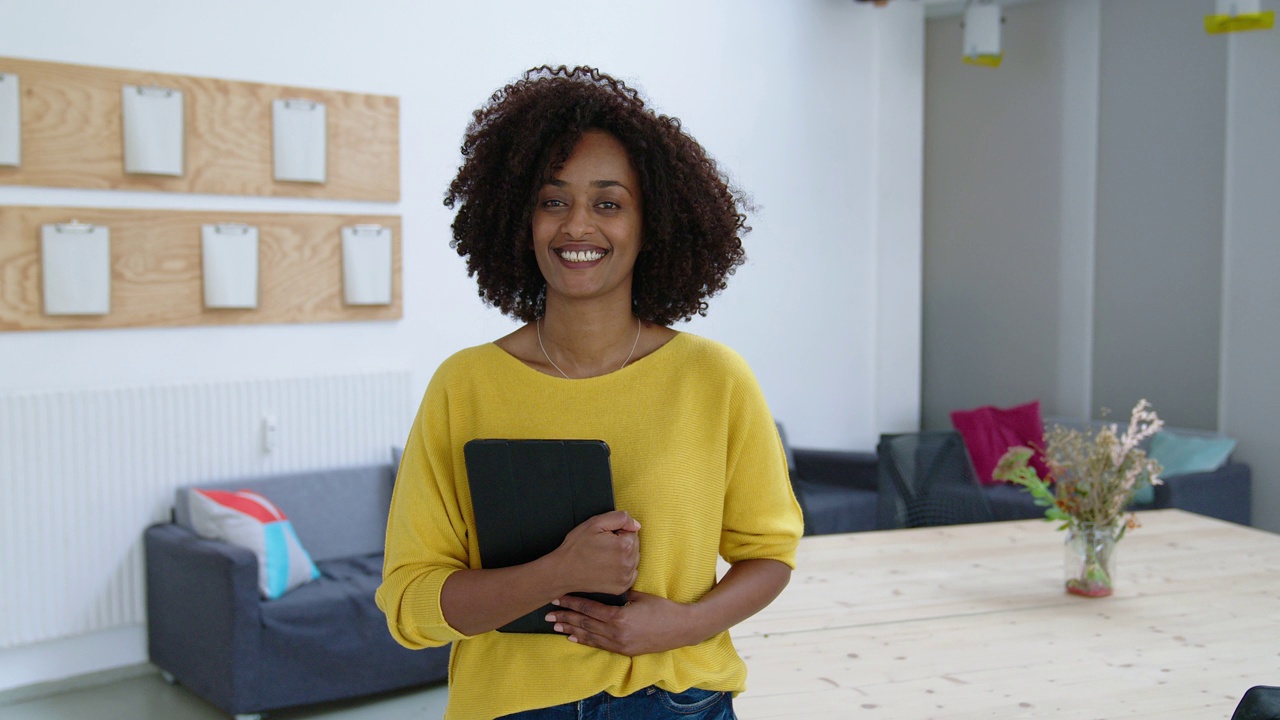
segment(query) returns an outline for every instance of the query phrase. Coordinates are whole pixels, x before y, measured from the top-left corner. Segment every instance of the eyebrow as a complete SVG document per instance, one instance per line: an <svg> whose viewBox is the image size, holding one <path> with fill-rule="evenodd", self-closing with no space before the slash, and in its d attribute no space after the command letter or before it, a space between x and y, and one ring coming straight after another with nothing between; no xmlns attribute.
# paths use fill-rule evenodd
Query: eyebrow
<svg viewBox="0 0 1280 720"><path fill-rule="evenodd" d="M620 187L630 193L630 189L619 181L613 180L595 180L590 183L591 187L599 188L616 187ZM563 188L568 186L567 182L554 178L547 180L547 184L557 187Z"/></svg>

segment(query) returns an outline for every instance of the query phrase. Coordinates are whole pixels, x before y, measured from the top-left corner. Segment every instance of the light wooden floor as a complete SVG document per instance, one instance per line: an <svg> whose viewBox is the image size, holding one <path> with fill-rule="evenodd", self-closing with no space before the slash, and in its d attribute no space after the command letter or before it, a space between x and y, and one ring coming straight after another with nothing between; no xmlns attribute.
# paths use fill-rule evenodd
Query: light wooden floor
<svg viewBox="0 0 1280 720"><path fill-rule="evenodd" d="M0 706L0 720L227 720L228 716L180 687L168 685L156 674L147 674L92 687ZM374 698L271 713L268 720L306 720L322 718L326 720L437 720L442 717L447 699L447 686L440 684L420 689L378 696Z"/></svg>

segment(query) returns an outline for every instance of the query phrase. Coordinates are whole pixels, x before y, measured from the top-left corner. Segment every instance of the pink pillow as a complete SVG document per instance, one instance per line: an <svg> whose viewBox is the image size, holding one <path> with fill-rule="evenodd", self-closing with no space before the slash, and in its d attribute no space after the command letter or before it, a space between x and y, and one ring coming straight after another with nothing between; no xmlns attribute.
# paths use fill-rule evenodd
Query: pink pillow
<svg viewBox="0 0 1280 720"><path fill-rule="evenodd" d="M1037 450L1031 460L1031 464L1042 479L1047 479L1048 468L1040 451L1044 441L1044 430L1038 400L1006 409L989 406L950 413L952 424L962 437L970 456L979 481L985 485L1000 484L991 477L1000 458L1010 447L1020 445L1027 446Z"/></svg>

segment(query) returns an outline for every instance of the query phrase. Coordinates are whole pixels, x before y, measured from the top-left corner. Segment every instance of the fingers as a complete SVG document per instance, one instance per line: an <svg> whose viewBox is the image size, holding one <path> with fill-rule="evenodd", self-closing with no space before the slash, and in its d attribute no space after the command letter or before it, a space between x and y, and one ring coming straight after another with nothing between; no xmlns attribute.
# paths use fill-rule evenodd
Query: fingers
<svg viewBox="0 0 1280 720"><path fill-rule="evenodd" d="M680 606L662 598L632 590L628 595L628 604L620 607L613 606L574 596L566 596L554 601L559 607L546 615L556 632L565 634L569 640L578 644L628 656L633 656L681 647L690 643L681 638L671 636L670 628L678 623L678 616L672 612Z"/></svg>
<svg viewBox="0 0 1280 720"><path fill-rule="evenodd" d="M602 531L613 532L625 532L634 533L640 530L641 525L624 510L616 510L596 516L587 522L593 522L595 527Z"/></svg>
<svg viewBox="0 0 1280 720"><path fill-rule="evenodd" d="M569 586L565 589L581 592L600 592L614 594L626 592L637 580L639 561L639 523L625 511L612 511L589 518L568 534L556 552L559 577Z"/></svg>
<svg viewBox="0 0 1280 720"><path fill-rule="evenodd" d="M560 609L546 615L546 620L553 623L554 632L566 634L568 640L586 646L599 648L615 652L622 652L622 647L614 636L625 631L617 624L623 609L578 598L571 598L582 602L576 604L588 612L583 612L567 609L567 598L563 598L558 602L564 609ZM598 613L594 617L591 612Z"/></svg>

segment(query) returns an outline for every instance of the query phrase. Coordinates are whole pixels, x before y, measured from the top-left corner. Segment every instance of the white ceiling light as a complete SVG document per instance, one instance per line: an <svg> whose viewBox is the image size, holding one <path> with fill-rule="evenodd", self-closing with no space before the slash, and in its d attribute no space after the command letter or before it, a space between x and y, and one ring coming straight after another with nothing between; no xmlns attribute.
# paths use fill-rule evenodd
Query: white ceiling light
<svg viewBox="0 0 1280 720"><path fill-rule="evenodd" d="M971 0L964 12L964 30L963 61L970 64L994 67L999 66L1003 56L1001 49L1001 6L994 0Z"/></svg>

